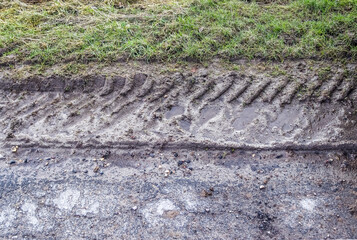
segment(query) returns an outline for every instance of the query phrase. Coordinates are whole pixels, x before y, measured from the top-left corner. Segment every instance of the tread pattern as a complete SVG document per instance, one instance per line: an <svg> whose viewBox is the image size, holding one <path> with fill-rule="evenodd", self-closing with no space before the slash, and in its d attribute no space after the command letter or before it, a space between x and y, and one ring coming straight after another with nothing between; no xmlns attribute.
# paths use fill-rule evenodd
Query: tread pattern
<svg viewBox="0 0 357 240"><path fill-rule="evenodd" d="M282 129L273 134L277 137L283 136L287 139L302 138L306 136L299 131L306 127L310 126L301 108L310 111L305 102L322 105L326 102L337 104L342 101L357 102L353 93L356 87L354 79L345 78L343 74L338 72L328 80L324 82L317 77L297 79L293 77L279 77L275 78L256 75L246 75L234 73L226 74L216 77L208 77L196 76L186 77L180 73L156 79L142 74L127 78L120 77L107 79L97 90L90 92L21 92L16 93L6 90L0 90L0 124L2 131L0 137L7 139L12 134L19 138L33 138L39 141L44 138L48 141L55 141L57 137L69 139L81 139L86 137L90 139L94 136L101 136L108 140L115 137L126 139L132 137L132 132L140 132L140 137L148 140L156 138L160 139L178 134L182 137L209 138L218 134L214 131L219 131L219 136L226 141L235 141L248 138L254 131L254 137L251 141L267 141L263 136L277 127ZM289 112L296 114L296 119L292 116L285 116L288 121L301 121L294 124L301 129L286 126L294 122L283 122L284 113L283 108L294 108L294 102L301 107ZM319 117L316 124L336 121L337 115L331 115L326 121ZM244 127L242 131L231 126L236 123ZM255 122L261 122L260 130L256 130ZM169 118L164 115L170 110Z"/></svg>

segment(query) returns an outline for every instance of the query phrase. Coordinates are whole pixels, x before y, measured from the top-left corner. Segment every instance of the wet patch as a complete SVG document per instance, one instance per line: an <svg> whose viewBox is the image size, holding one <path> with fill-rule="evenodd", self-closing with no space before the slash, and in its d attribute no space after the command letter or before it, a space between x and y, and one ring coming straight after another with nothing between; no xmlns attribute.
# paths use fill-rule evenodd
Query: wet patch
<svg viewBox="0 0 357 240"><path fill-rule="evenodd" d="M183 108L185 107L177 106L173 106L170 110L165 113L165 117L168 119L169 119L175 116L181 115L183 114L185 109Z"/></svg>
<svg viewBox="0 0 357 240"><path fill-rule="evenodd" d="M219 112L221 108L218 106L205 106L200 112L199 121L199 125L203 125L204 124L211 119L216 116Z"/></svg>
<svg viewBox="0 0 357 240"><path fill-rule="evenodd" d="M186 131L190 131L191 121L187 119L181 119L179 122L179 126Z"/></svg>
<svg viewBox="0 0 357 240"><path fill-rule="evenodd" d="M258 113L256 113L257 109L257 107L248 107L242 110L242 111L235 114L236 115L235 120L234 120L232 125L234 129L238 130L242 130L246 128L258 115Z"/></svg>
<svg viewBox="0 0 357 240"><path fill-rule="evenodd" d="M292 107L287 107L283 108L281 112L279 113L277 117L270 125L273 131L277 128L283 131L283 132L287 132L292 131L295 127L296 121L303 117L303 110L298 106L290 106Z"/></svg>

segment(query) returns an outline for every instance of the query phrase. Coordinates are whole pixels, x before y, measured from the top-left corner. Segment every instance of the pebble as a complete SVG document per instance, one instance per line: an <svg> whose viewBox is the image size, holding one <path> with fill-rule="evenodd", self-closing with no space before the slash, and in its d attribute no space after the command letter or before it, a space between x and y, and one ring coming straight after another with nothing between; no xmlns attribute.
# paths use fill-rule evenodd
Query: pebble
<svg viewBox="0 0 357 240"><path fill-rule="evenodd" d="M174 157L178 157L179 156L177 152L172 153L174 154Z"/></svg>
<svg viewBox="0 0 357 240"><path fill-rule="evenodd" d="M213 192L214 191L208 190L210 191L202 190L200 194L203 198L204 197L212 196Z"/></svg>
<svg viewBox="0 0 357 240"><path fill-rule="evenodd" d="M16 163L16 161L14 160L12 160L8 163L11 165Z"/></svg>
<svg viewBox="0 0 357 240"><path fill-rule="evenodd" d="M15 146L11 148L11 151L14 153L16 153L19 147L17 146Z"/></svg>
<svg viewBox="0 0 357 240"><path fill-rule="evenodd" d="M184 164L186 162L184 161L178 161L178 166L180 166Z"/></svg>
<svg viewBox="0 0 357 240"><path fill-rule="evenodd" d="M137 206L133 206L135 207L132 207L132 210L136 211L138 207Z"/></svg>
<svg viewBox="0 0 357 240"><path fill-rule="evenodd" d="M260 185L259 189L260 188L262 190L266 188L265 185Z"/></svg>

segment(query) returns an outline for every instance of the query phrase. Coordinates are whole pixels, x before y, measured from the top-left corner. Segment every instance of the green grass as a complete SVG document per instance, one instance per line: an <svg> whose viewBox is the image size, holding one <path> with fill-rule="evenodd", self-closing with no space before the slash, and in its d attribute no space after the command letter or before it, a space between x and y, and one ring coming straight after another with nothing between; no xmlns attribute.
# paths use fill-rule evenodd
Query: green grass
<svg viewBox="0 0 357 240"><path fill-rule="evenodd" d="M117 1L87 1L81 0L51 1L40 4L26 4L20 1L0 0L0 58L0 62L11 62L52 65L57 63L75 61L84 63L89 61L106 62L128 59L171 61L185 60L204 61L217 57L229 59L242 58L260 58L278 60L303 58L322 59L357 59L357 0L295 0L277 1L270 3L233 0L189 0L153 2L137 2L123 6Z"/></svg>

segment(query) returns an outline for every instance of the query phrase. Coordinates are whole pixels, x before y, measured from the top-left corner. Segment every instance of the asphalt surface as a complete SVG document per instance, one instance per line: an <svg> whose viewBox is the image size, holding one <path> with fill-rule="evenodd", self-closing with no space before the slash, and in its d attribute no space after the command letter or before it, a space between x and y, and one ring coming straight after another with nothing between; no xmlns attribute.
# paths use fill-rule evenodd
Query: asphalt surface
<svg viewBox="0 0 357 240"><path fill-rule="evenodd" d="M0 184L0 236L4 239L338 239L357 239L357 194L356 153L347 152L239 151L230 152L218 151L154 151L150 150L134 151L125 151L114 156L107 152L95 158L89 159L81 157L83 153L49 152L45 149L29 149L22 152L20 151L1 163Z"/></svg>

